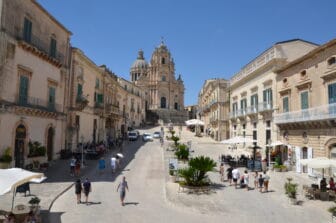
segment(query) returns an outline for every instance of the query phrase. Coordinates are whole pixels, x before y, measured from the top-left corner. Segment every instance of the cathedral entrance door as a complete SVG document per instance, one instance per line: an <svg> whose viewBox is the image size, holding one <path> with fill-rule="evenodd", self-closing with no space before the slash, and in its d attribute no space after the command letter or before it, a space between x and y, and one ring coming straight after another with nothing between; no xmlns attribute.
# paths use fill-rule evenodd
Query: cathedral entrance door
<svg viewBox="0 0 336 223"><path fill-rule="evenodd" d="M161 108L166 108L166 98L165 97L161 97Z"/></svg>

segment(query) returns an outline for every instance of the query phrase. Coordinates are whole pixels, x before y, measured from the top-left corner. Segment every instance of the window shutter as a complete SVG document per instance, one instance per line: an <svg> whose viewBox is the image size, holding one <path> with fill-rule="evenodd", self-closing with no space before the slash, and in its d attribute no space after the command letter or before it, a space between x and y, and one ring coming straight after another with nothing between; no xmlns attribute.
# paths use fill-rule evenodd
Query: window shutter
<svg viewBox="0 0 336 223"><path fill-rule="evenodd" d="M272 95L272 89L269 89L269 104L272 105L273 98Z"/></svg>
<svg viewBox="0 0 336 223"><path fill-rule="evenodd" d="M55 109L55 88L53 87L49 87L49 96L48 105L49 109L55 110L53 109Z"/></svg>
<svg viewBox="0 0 336 223"><path fill-rule="evenodd" d="M28 77L24 76L20 76L20 83L19 96L19 100L20 104L26 104L28 101L28 85L29 81Z"/></svg>
<svg viewBox="0 0 336 223"><path fill-rule="evenodd" d="M283 112L288 112L289 110L289 98L288 97L284 97L283 100Z"/></svg>
<svg viewBox="0 0 336 223"><path fill-rule="evenodd" d="M267 102L267 97L266 99L267 95L267 90L264 90L263 93L263 102Z"/></svg>
<svg viewBox="0 0 336 223"><path fill-rule="evenodd" d="M329 104L334 103L336 103L336 83L329 85L328 88L328 96Z"/></svg>
<svg viewBox="0 0 336 223"><path fill-rule="evenodd" d="M77 96L82 96L83 92L83 88L81 84L78 84L77 87Z"/></svg>
<svg viewBox="0 0 336 223"><path fill-rule="evenodd" d="M308 102L308 92L306 91L307 92L302 92L301 95L301 109L308 109L309 105Z"/></svg>

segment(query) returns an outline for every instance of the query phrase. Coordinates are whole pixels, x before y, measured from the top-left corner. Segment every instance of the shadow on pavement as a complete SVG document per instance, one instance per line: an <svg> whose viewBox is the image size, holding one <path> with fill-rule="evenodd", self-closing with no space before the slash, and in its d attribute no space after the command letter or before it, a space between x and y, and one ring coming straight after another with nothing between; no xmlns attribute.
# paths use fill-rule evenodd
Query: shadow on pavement
<svg viewBox="0 0 336 223"><path fill-rule="evenodd" d="M124 203L125 207L127 205L138 205L140 203L138 202L126 202Z"/></svg>

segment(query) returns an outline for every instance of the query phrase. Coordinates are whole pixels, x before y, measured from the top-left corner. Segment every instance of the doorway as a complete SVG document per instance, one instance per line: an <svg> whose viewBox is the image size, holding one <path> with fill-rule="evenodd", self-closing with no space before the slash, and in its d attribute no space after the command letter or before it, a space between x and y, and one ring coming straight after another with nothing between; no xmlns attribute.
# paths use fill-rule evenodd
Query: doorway
<svg viewBox="0 0 336 223"><path fill-rule="evenodd" d="M161 108L166 108L166 98L165 97L161 97Z"/></svg>
<svg viewBox="0 0 336 223"><path fill-rule="evenodd" d="M303 147L302 150L302 159L307 159L308 157L308 148L307 147ZM302 166L302 171L303 173L307 173L308 171L308 170L307 166Z"/></svg>
<svg viewBox="0 0 336 223"><path fill-rule="evenodd" d="M51 161L53 158L53 150L54 134L54 129L51 127L49 127L47 135L47 151L48 161Z"/></svg>
<svg viewBox="0 0 336 223"><path fill-rule="evenodd" d="M15 159L15 167L22 168L24 168L24 163L25 145L26 133L26 129L24 125L22 124L21 124L16 128L15 139L15 153L14 151Z"/></svg>

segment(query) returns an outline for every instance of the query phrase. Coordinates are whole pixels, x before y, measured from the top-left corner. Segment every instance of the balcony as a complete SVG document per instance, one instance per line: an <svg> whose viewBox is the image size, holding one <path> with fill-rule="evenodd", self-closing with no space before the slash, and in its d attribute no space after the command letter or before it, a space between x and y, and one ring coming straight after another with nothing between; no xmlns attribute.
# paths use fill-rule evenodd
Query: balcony
<svg viewBox="0 0 336 223"><path fill-rule="evenodd" d="M216 118L212 117L211 119L210 117L210 122L211 124L215 124L219 121L218 118Z"/></svg>
<svg viewBox="0 0 336 223"><path fill-rule="evenodd" d="M45 100L38 98L32 97L20 96L16 105L28 108L37 109L49 112L60 112L62 108L61 104L51 103L46 100Z"/></svg>
<svg viewBox="0 0 336 223"><path fill-rule="evenodd" d="M230 119L234 119L238 117L238 111L234 111L230 112Z"/></svg>
<svg viewBox="0 0 336 223"><path fill-rule="evenodd" d="M41 53L43 57L46 57L52 60L57 60L59 64L64 64L65 57L64 56L64 55L56 51L55 54L56 55L52 55L50 51L50 42L41 40L39 37L32 34L31 35L30 40L25 40L24 35L23 37L23 32L24 31L20 30L16 32L16 37L18 41L22 41L21 42L33 47L32 52L38 53L34 51L36 51L36 49Z"/></svg>
<svg viewBox="0 0 336 223"><path fill-rule="evenodd" d="M105 112L109 114L117 115L121 115L120 114L119 106L111 104L107 104L105 108Z"/></svg>
<svg viewBox="0 0 336 223"><path fill-rule="evenodd" d="M237 112L237 117L241 117L246 116L247 112L247 109L245 108L243 109L239 109Z"/></svg>
<svg viewBox="0 0 336 223"><path fill-rule="evenodd" d="M82 110L87 106L89 102L88 98L82 95L77 95L76 100L76 107L78 110Z"/></svg>
<svg viewBox="0 0 336 223"><path fill-rule="evenodd" d="M275 114L274 118L274 122L277 124L281 124L299 122L319 121L324 120L335 119L336 117L336 103L332 103L334 104L329 104L317 107L315 107L298 111L289 112L277 114Z"/></svg>
<svg viewBox="0 0 336 223"><path fill-rule="evenodd" d="M263 103L259 103L258 106L258 112L264 112L273 111L273 107L272 102L261 102Z"/></svg>
<svg viewBox="0 0 336 223"><path fill-rule="evenodd" d="M256 105L257 106L253 106L247 107L246 111L247 115L251 115L259 113L258 112L258 106Z"/></svg>

